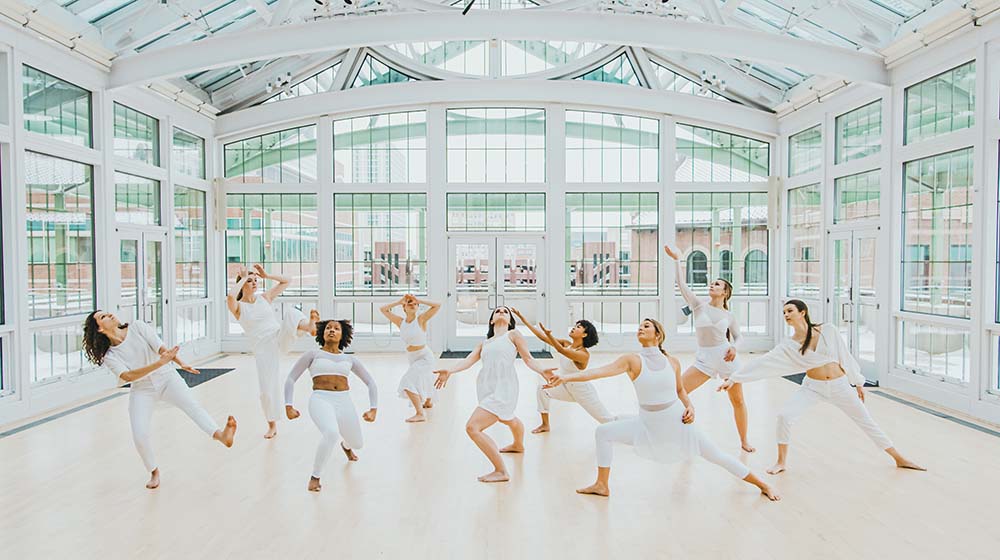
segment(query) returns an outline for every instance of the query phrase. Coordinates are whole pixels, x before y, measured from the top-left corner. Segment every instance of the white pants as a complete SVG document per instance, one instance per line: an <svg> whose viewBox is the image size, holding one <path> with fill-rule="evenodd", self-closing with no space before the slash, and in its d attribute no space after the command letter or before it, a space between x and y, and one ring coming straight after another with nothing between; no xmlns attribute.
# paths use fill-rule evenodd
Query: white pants
<svg viewBox="0 0 1000 560"><path fill-rule="evenodd" d="M363 448L363 439L359 417L350 396L349 391L338 391L314 390L310 398L309 405L309 414L322 436L321 440L316 452L312 476L319 479L324 467L336 446L340 444L341 436L347 449L356 450Z"/></svg>
<svg viewBox="0 0 1000 560"><path fill-rule="evenodd" d="M789 444L792 424L810 408L818 402L823 401L835 405L860 427L870 439L882 450L893 447L892 442L876 423L858 396L855 388L851 386L846 375L829 381L825 381L804 377L802 385L784 405L777 418L777 443L782 444Z"/></svg>
<svg viewBox="0 0 1000 560"><path fill-rule="evenodd" d="M129 415L134 444L148 472L158 467L154 454L150 435L152 414L157 402L161 400L168 402L182 411L189 417L207 434L211 436L220 429L208 413L195 399L190 389L178 374L169 377L165 385L158 389L148 385L131 388L129 398Z"/></svg>
<svg viewBox="0 0 1000 560"><path fill-rule="evenodd" d="M276 334L254 342L254 354L259 383L261 404L265 417L268 422L276 421L284 417L283 406L283 384L279 369L280 365L280 356L288 351L290 346L298 336L308 334L298 330L298 323L306 317L302 312L290 307L283 312L280 330Z"/></svg>
<svg viewBox="0 0 1000 560"><path fill-rule="evenodd" d="M536 392L538 413L548 414L551 399L569 402L576 402L589 414L600 423L611 422L615 418L602 403L595 387L590 382L581 382L577 383L567 383L553 388L545 389L539 384Z"/></svg>
<svg viewBox="0 0 1000 560"><path fill-rule="evenodd" d="M750 469L735 457L723 452L692 425L683 425L680 421L680 417L683 413L683 406L676 402L669 410L651 414L640 410L640 415L616 420L597 427L595 434L598 467L605 468L610 467L613 459L613 443L620 443L641 446L649 446L648 436L643 438L643 432L649 433L649 427L644 426L644 418L667 418L680 426L671 426L667 433L673 432L675 441L670 443L676 450L677 460L683 459L689 453L696 453L706 460L720 466L741 480L750 474ZM643 450L637 447L639 455L654 458L659 454L652 450ZM662 430L655 430L661 434L666 433Z"/></svg>

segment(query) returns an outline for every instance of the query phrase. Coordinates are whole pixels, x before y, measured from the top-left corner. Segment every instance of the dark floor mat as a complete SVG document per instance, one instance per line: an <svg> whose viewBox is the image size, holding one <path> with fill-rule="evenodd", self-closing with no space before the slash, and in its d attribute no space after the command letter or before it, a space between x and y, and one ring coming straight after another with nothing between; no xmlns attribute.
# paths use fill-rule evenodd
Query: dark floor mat
<svg viewBox="0 0 1000 560"><path fill-rule="evenodd" d="M471 351L443 351L440 356L441 359L460 359L468 357ZM549 359L553 358L552 353L542 350L544 351L531 351L532 357L540 359Z"/></svg>
<svg viewBox="0 0 1000 560"><path fill-rule="evenodd" d="M195 375L181 370L177 370L180 375L185 381L189 387L194 387L208 381L235 370L232 368L199 368L199 374Z"/></svg>

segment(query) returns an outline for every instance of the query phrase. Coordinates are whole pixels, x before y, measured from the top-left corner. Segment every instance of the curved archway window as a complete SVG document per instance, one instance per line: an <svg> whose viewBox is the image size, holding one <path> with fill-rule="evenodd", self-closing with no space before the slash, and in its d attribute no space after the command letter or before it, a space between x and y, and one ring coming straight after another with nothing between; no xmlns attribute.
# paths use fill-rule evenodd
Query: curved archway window
<svg viewBox="0 0 1000 560"><path fill-rule="evenodd" d="M767 255L765 252L759 249L751 249L744 258L744 283L748 290L752 290L756 294L759 288L760 293L766 293L768 278Z"/></svg>
<svg viewBox="0 0 1000 560"><path fill-rule="evenodd" d="M707 285L708 267L708 259L703 251L695 250L687 256L687 269L686 276L688 284L694 286L702 286Z"/></svg>
<svg viewBox="0 0 1000 560"><path fill-rule="evenodd" d="M722 250L720 253L720 277L731 284L733 279L733 261L732 252L729 250Z"/></svg>

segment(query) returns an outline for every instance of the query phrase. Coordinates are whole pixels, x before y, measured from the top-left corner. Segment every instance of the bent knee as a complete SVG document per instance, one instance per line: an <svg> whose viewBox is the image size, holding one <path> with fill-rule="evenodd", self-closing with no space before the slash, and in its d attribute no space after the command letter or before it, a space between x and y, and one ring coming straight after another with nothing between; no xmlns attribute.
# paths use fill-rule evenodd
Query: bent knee
<svg viewBox="0 0 1000 560"><path fill-rule="evenodd" d="M471 423L467 423L465 427L466 434L471 437L482 433L482 429L475 425Z"/></svg>

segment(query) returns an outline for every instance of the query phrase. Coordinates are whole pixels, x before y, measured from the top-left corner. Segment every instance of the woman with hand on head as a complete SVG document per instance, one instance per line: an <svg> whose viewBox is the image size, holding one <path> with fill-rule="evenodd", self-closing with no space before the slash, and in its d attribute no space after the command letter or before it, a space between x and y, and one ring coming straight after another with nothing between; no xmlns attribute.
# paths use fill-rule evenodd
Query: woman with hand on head
<svg viewBox="0 0 1000 560"><path fill-rule="evenodd" d="M569 375L555 374L551 386L609 377L626 373L632 382L639 402L639 416L623 418L598 426L595 435L597 451L597 480L593 485L577 490L577 493L610 496L609 482L614 443L625 443L633 446L639 455L664 463L680 460L696 454L720 466L735 476L757 487L765 497L773 501L780 499L774 491L736 458L721 451L693 426L694 409L681 382L679 362L662 348L665 335L662 325L653 319L643 319L637 333L637 338L642 347L640 353L623 355L608 365Z"/></svg>
<svg viewBox="0 0 1000 560"><path fill-rule="evenodd" d="M707 300L696 296L689 288L678 261L678 253L668 245L663 246L665 253L675 261L676 281L683 298L692 312L692 316L698 347L694 363L682 375L682 384L688 393L693 392L711 378L725 379L739 368L740 363L737 357L737 347L742 339L738 323L729 308L729 300L732 295L733 287L726 279L718 278L709 285L709 296ZM748 440L748 414L741 385L736 384L728 393L733 408L735 421L743 451L755 452Z"/></svg>
<svg viewBox="0 0 1000 560"><path fill-rule="evenodd" d="M408 422L423 422L426 418L422 409L432 407L435 377L433 373L434 355L427 346L427 325L430 319L435 316L441 307L439 303L420 300L408 293L398 301L380 307L381 313L399 329L400 337L406 345L409 367L401 379L398 390L399 396L409 399L416 412L404 421ZM401 306L405 316L397 315L391 311L395 306ZM429 308L422 313L418 313L420 305L425 305Z"/></svg>
<svg viewBox="0 0 1000 560"><path fill-rule="evenodd" d="M115 315L98 310L91 313L85 320L83 342L88 360L97 365L107 366L123 383L130 383L129 414L134 443L146 469L152 474L146 488L153 489L160 485L160 473L151 442L151 422L153 410L158 401L165 401L180 409L207 434L227 447L232 447L237 425L233 416L228 417L225 428L220 428L200 404L195 400L189 387L170 364L172 362L188 373L199 374L198 370L186 364L177 356L178 347L167 349L151 325L138 321L128 324L122 324Z"/></svg>
<svg viewBox="0 0 1000 560"><path fill-rule="evenodd" d="M785 321L793 330L792 336L783 340L765 355L755 359L728 378L718 390L729 390L741 383L805 372L801 386L778 413L777 430L778 454L777 461L767 472L771 474L778 474L785 471L792 424L810 408L820 401L829 403L839 408L882 450L892 457L898 469L927 470L905 458L897 451L888 437L876 423L864 405L865 395L863 388L865 381L858 364L836 327L812 323L807 305L802 301L793 299L784 304L783 313Z"/></svg>
<svg viewBox="0 0 1000 560"><path fill-rule="evenodd" d="M294 365L287 378L284 391L286 417L292 421L301 415L294 407L294 386L299 377L308 369L311 375L313 387L308 410L322 437L315 456L313 470L307 490L317 492L321 490L320 478L324 467L338 442L349 461L357 461L359 457L353 452L363 447L363 437L357 413L349 393L348 375L352 372L368 386L370 408L361 417L367 422L373 422L376 418L378 393L376 383L358 358L344 354L343 350L349 346L353 337L353 328L347 320L318 321L316 339L321 348L304 353Z"/></svg>
<svg viewBox="0 0 1000 560"><path fill-rule="evenodd" d="M468 369L478 361L482 360L482 367L477 379L478 406L473 412L466 425L466 432L493 465L494 471L477 478L482 482L505 482L510 479L500 453L523 453L524 424L515 416L519 387L514 361L518 353L529 368L545 378L550 380L553 369L543 369L529 352L523 336L515 330L516 323L508 307L497 307L490 314L487 340L479 344L467 358L453 368L437 370L436 388L442 389L451 375ZM498 421L511 429L514 441L511 445L498 450L495 441L484 432Z"/></svg>
<svg viewBox="0 0 1000 560"><path fill-rule="evenodd" d="M227 295L227 307L251 340L258 376L261 403L268 426L264 439L271 439L277 435L277 421L281 414L281 387L279 365L280 355L286 351L297 336L315 335L319 313L315 310L311 311L308 319L299 311L289 306L279 317L273 306L275 301L291 282L288 278L267 273L258 263L251 272L241 266L236 278L236 283ZM278 283L262 294L258 292L259 283L267 278Z"/></svg>
<svg viewBox="0 0 1000 560"><path fill-rule="evenodd" d="M560 354L559 373L567 375L587 369L590 357L589 349L598 343L598 333L593 324L586 320L578 320L568 334L569 339L556 339L551 332L541 322L536 328L514 307L513 314L524 323L536 337L550 345ZM597 391L592 383L582 382L547 388L543 382L538 385L537 396L538 411L541 417L541 424L531 431L536 434L550 431L549 418L549 406L552 399L577 403L596 420L601 424L614 420L615 416L610 413L601 401Z"/></svg>

